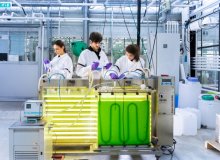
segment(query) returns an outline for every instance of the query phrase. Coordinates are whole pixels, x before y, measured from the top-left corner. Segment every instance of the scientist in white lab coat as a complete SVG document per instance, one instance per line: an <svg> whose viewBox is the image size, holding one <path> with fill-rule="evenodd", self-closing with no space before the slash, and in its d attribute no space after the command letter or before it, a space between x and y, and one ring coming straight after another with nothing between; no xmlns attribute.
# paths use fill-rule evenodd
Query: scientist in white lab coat
<svg viewBox="0 0 220 160"><path fill-rule="evenodd" d="M53 61L45 60L44 61L44 65L47 72L48 77L54 79L71 79L73 75L73 64L72 60L68 54L66 52L65 46L63 42L60 40L58 40L53 43L53 48L56 55L52 60Z"/></svg>
<svg viewBox="0 0 220 160"><path fill-rule="evenodd" d="M102 40L103 39L101 34L97 32L92 32L89 37L90 41L90 46L80 54L77 65L76 70L76 74L81 77L84 78L88 78L89 74L92 73L94 78L98 80L101 76L101 71L103 68L104 67L107 69L111 67L111 63L109 63L108 59L105 53L101 48L101 44Z"/></svg>
<svg viewBox="0 0 220 160"><path fill-rule="evenodd" d="M125 50L125 54L116 61L115 65L112 66L106 73L107 79L122 79L126 78L130 79L141 78L145 76L144 73L144 68L145 64L144 60L140 57L140 51L138 46L134 44L131 44L127 46Z"/></svg>

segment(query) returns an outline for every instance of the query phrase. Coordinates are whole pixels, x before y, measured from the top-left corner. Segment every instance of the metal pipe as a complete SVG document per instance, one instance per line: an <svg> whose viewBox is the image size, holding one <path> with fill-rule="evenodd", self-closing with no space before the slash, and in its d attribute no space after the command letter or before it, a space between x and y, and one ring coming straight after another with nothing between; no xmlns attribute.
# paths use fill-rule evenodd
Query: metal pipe
<svg viewBox="0 0 220 160"><path fill-rule="evenodd" d="M41 38L42 43L41 44L41 63L40 61L41 65L41 76L43 74L43 70L44 66L43 67L44 53L44 23L46 22L42 21L42 32L41 36L42 40Z"/></svg>
<svg viewBox="0 0 220 160"><path fill-rule="evenodd" d="M212 12L201 16L197 18L191 20L190 23L194 22L208 16L217 12L220 10L220 7L218 7L213 10L216 10Z"/></svg>
<svg viewBox="0 0 220 160"><path fill-rule="evenodd" d="M124 22L124 19L106 19L106 20L103 18L68 18L52 17L19 17L3 16L5 17L0 17L0 19L6 20L10 19L11 20L20 20L24 21L28 20L43 21L48 21L46 20L54 21L71 22L84 22L82 21L87 20L91 22L105 22L103 21L109 22L113 21L114 22ZM148 23L150 22L154 23L157 21L143 21L143 23L146 22L144 23ZM133 20L131 19L127 20L126 21L126 22L133 23Z"/></svg>
<svg viewBox="0 0 220 160"><path fill-rule="evenodd" d="M126 6L134 6L138 5L134 2L135 3L60 3L62 4L58 3L39 3L35 4L31 3L21 3L22 6L59 6L57 7L64 6L68 6L66 7L73 6L89 6L87 7L92 6L105 6L114 7L112 6L116 7L120 7L121 5ZM154 0L155 3L156 0Z"/></svg>
<svg viewBox="0 0 220 160"><path fill-rule="evenodd" d="M141 0L137 0L137 46L140 47L140 38L141 26L141 22L140 24L141 20Z"/></svg>
<svg viewBox="0 0 220 160"><path fill-rule="evenodd" d="M61 29L60 31L61 26L61 22L59 20L58 23L58 37L60 37L60 33ZM59 17L61 17L61 14L59 9Z"/></svg>
<svg viewBox="0 0 220 160"><path fill-rule="evenodd" d="M89 35L88 22L87 20L85 21L83 21L83 41L87 43L88 45L89 43L89 37L88 39ZM88 10L88 6L84 6L83 9L83 16L84 18L88 18L89 17L88 13L89 14ZM85 0L86 4L88 1L89 0Z"/></svg>
<svg viewBox="0 0 220 160"><path fill-rule="evenodd" d="M57 13L60 9L62 12L81 13L81 6L80 8L74 7L66 7L60 6L62 7L49 7L50 10L50 13L56 12ZM38 12L47 13L47 9L48 7L34 7L35 12ZM93 13L96 14L103 14L104 10L104 8L102 9L97 10L93 9L89 9L89 12L93 14ZM21 11L19 7L12 7L14 8L7 9L7 11L12 12L19 12ZM24 7L24 8L26 12L26 13L31 12L33 11L33 7ZM121 12L116 10L115 9L114 14L121 14ZM125 10L124 13L128 14L132 14L131 13L129 10ZM111 14L111 10L106 10L106 14ZM0 12L5 12L5 9L0 8ZM151 15L155 14L155 12L148 12L148 14L152 14ZM137 14L136 10L134 10L133 13L136 14ZM144 11L142 10L141 14L144 14Z"/></svg>
<svg viewBox="0 0 220 160"><path fill-rule="evenodd" d="M198 13L203 11L204 10L208 8L213 7L217 5L219 6L219 2L220 4L219 0L216 0L216 1L210 4L202 6L198 8L197 8L193 11L192 12L190 15L190 17L192 17Z"/></svg>
<svg viewBox="0 0 220 160"><path fill-rule="evenodd" d="M220 70L218 73L218 92L220 92ZM220 55L220 31L218 37L219 35L219 42L218 40L219 44L219 48L218 46L219 52L219 57ZM218 24L219 28L219 32L220 30L220 24ZM220 19L220 11L218 16L219 16ZM219 3L219 7L220 9L220 5Z"/></svg>
<svg viewBox="0 0 220 160"><path fill-rule="evenodd" d="M181 0L175 0L174 3L173 1L171 5L177 5L175 4L183 1Z"/></svg>
<svg viewBox="0 0 220 160"><path fill-rule="evenodd" d="M110 29L111 35L111 62L113 65L113 59L114 61L113 56L113 23L112 19L113 21L113 16L114 12L113 11L113 6L112 8L111 21L111 25Z"/></svg>

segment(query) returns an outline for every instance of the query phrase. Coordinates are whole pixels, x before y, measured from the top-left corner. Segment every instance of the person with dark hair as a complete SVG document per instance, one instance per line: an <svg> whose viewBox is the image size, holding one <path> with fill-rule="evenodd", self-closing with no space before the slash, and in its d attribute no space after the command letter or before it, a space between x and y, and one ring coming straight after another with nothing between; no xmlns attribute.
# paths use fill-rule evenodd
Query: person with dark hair
<svg viewBox="0 0 220 160"><path fill-rule="evenodd" d="M44 61L44 65L48 75L50 77L53 79L57 79L61 77L63 77L67 79L71 79L73 74L73 65L72 60L68 54L66 52L65 46L63 42L60 40L58 40L53 43L53 48L55 52L56 56L51 60L53 61L45 60Z"/></svg>
<svg viewBox="0 0 220 160"><path fill-rule="evenodd" d="M90 41L90 46L80 54L76 70L76 74L81 77L87 77L89 76L89 72L94 72L92 73L97 75L93 77L96 78L100 78L101 75L99 70L103 68L103 67L107 68L107 69L111 67L111 62L110 64L106 55L102 49L100 48L102 39L102 35L100 33L96 32L92 32L89 37Z"/></svg>
<svg viewBox="0 0 220 160"><path fill-rule="evenodd" d="M145 63L143 59L140 56L140 50L138 46L134 44L131 44L127 46L125 50L125 55L124 55L117 60L115 64L111 69L110 67L109 73L108 75L110 79L114 79L133 78L142 78L140 77L144 76L144 67Z"/></svg>

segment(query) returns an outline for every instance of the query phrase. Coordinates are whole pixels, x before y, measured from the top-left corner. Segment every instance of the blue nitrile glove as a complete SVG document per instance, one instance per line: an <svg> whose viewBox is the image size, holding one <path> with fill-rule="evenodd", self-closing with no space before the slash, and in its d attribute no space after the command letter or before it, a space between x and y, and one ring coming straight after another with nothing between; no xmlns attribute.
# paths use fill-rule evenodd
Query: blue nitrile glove
<svg viewBox="0 0 220 160"><path fill-rule="evenodd" d="M124 79L125 78L125 74L124 73L122 74L117 78L120 79Z"/></svg>
<svg viewBox="0 0 220 160"><path fill-rule="evenodd" d="M113 73L110 73L111 80L112 79L118 79L118 78L117 74Z"/></svg>
<svg viewBox="0 0 220 160"><path fill-rule="evenodd" d="M91 67L92 70L96 70L98 68L99 64L99 62L93 62L92 66Z"/></svg>
<svg viewBox="0 0 220 160"><path fill-rule="evenodd" d="M107 63L104 67L107 69L109 69L112 65L112 63Z"/></svg>
<svg viewBox="0 0 220 160"><path fill-rule="evenodd" d="M44 59L43 64L44 62L44 66L46 72L49 68L50 61L48 59Z"/></svg>
<svg viewBox="0 0 220 160"><path fill-rule="evenodd" d="M44 64L49 64L51 62L47 59L44 59L43 63L44 61Z"/></svg>

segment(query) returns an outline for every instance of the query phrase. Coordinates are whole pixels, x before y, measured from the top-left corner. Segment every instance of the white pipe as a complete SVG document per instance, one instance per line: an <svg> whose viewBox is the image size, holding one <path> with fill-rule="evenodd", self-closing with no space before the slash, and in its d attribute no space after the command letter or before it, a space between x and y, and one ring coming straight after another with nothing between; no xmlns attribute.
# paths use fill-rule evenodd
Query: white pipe
<svg viewBox="0 0 220 160"><path fill-rule="evenodd" d="M183 1L181 0L175 0L174 3L173 1L171 5L173 5L171 6L176 5L176 3L181 2Z"/></svg>
<svg viewBox="0 0 220 160"><path fill-rule="evenodd" d="M152 6L153 6L154 2L156 2L156 0L152 0L147 6L147 9Z"/></svg>
<svg viewBox="0 0 220 160"><path fill-rule="evenodd" d="M61 3L61 6L104 6L104 4L102 3Z"/></svg>
<svg viewBox="0 0 220 160"><path fill-rule="evenodd" d="M172 30L172 26L170 20L169 22L169 32L170 34Z"/></svg>
<svg viewBox="0 0 220 160"><path fill-rule="evenodd" d="M41 76L43 74L43 70L44 68L43 64L44 56L44 22L42 22L42 34L41 39L42 37L41 50Z"/></svg>
<svg viewBox="0 0 220 160"><path fill-rule="evenodd" d="M202 11L211 7L213 7L217 5L218 7L220 2L218 1L220 0L217 0L207 5L203 5L203 6L197 8L193 11L192 12L190 15L191 18L193 16L200 12L202 12Z"/></svg>
<svg viewBox="0 0 220 160"><path fill-rule="evenodd" d="M173 33L173 21L169 22L171 23L171 32L169 33Z"/></svg>
<svg viewBox="0 0 220 160"><path fill-rule="evenodd" d="M60 37L60 33L61 23L62 22L58 21L58 37ZM61 16L60 9L59 11L59 18Z"/></svg>
<svg viewBox="0 0 220 160"><path fill-rule="evenodd" d="M113 40L113 21L112 21L114 17L114 15L112 14L114 14L113 10L113 6L112 8L111 21L111 62L113 65L113 42L112 44Z"/></svg>
<svg viewBox="0 0 220 160"><path fill-rule="evenodd" d="M204 68L193 68L193 70L206 71L220 71L220 69L216 69Z"/></svg>
<svg viewBox="0 0 220 160"><path fill-rule="evenodd" d="M17 20L27 20L44 21L53 21L70 22L84 22L82 21L87 20L91 22L105 22L103 21L109 22L113 21L114 22L124 22L124 19L106 19L106 21L103 17L102 19L100 18L69 18L47 17L19 17L3 16L5 17L0 17L0 21L2 19L8 20L6 19ZM126 21L126 22L133 23L133 20L131 19L127 20ZM150 23L150 22L154 23L157 21L144 21L142 22Z"/></svg>
<svg viewBox="0 0 220 160"><path fill-rule="evenodd" d="M191 7L195 5L170 5L174 8L175 7L180 8Z"/></svg>
<svg viewBox="0 0 220 160"><path fill-rule="evenodd" d="M177 21L177 33L179 33L179 23Z"/></svg>
<svg viewBox="0 0 220 160"><path fill-rule="evenodd" d="M47 77L47 74L42 74L39 79L38 82L38 92L40 92L41 82L43 78Z"/></svg>

